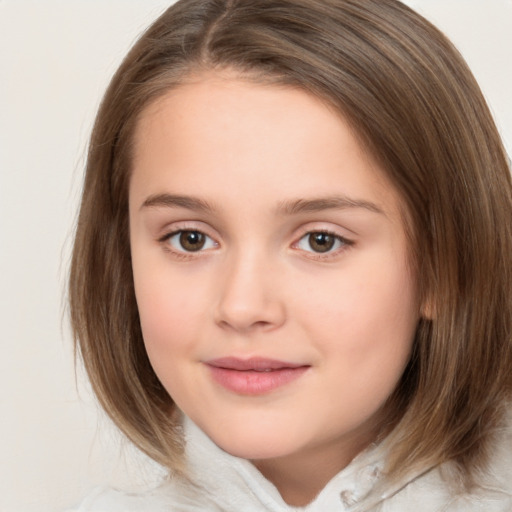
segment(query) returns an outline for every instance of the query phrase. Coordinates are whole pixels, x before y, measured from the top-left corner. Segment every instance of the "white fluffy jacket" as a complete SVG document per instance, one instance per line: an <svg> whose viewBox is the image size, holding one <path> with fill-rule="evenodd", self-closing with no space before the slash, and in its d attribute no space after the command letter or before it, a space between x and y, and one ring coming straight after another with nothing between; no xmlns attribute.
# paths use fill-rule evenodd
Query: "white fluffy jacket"
<svg viewBox="0 0 512 512"><path fill-rule="evenodd" d="M379 476L382 462L379 458L379 448L373 448L364 452L330 481L313 502L304 508L291 507L284 502L276 488L258 472L250 462L229 455L220 449L190 421L186 421L185 428L187 458L192 478L198 487L193 487L177 481L168 481L148 492L134 494L108 489L98 489L78 507L68 512L263 512L457 512L512 512L512 435L505 435L497 448L493 462L493 471L479 489L470 494L454 495L442 478L443 468L435 468L418 475L413 475L391 488L380 491Z"/></svg>

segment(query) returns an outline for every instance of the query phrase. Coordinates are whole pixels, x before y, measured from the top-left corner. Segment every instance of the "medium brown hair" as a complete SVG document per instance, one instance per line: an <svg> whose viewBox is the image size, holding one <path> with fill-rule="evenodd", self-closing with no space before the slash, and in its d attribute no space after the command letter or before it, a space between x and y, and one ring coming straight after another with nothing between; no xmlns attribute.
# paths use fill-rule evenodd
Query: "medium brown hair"
<svg viewBox="0 0 512 512"><path fill-rule="evenodd" d="M152 102L199 70L233 69L250 79L298 87L328 102L346 118L373 156L377 159L400 194L406 207L414 270L424 306L409 364L390 401L393 450L388 463L388 474L393 477L411 468L426 468L452 459L466 476L483 465L492 434L501 421L512 390L512 189L506 156L490 112L469 69L449 41L427 21L396 0L182 0L168 9L139 39L114 76L99 110L91 140L71 268L69 293L72 325L82 359L99 401L120 429L147 454L171 468L179 467L181 448L174 403L153 372L144 348L133 286L128 233L128 196L134 128L142 111Z"/></svg>

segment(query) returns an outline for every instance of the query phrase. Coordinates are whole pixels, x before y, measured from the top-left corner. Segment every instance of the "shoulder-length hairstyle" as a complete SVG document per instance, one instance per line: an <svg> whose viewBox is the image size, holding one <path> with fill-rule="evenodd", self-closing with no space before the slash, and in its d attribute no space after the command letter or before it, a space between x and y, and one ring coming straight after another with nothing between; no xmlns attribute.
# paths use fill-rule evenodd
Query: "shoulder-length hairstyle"
<svg viewBox="0 0 512 512"><path fill-rule="evenodd" d="M161 15L136 43L113 78L99 110L89 148L87 167L72 259L69 288L71 320L78 348L100 404L125 434L148 455L172 469L178 468L182 450L175 404L156 377L145 352L134 292L129 248L128 201L134 128L140 115L149 104L200 71L230 69L251 80L297 87L326 101L347 119L371 155L379 162L405 204L412 263L424 306L408 367L389 402L392 449L387 468L391 478L411 469L428 468L451 459L466 477L484 466L492 435L504 418L504 409L512 390L512 187L507 160L497 129L475 79L456 49L433 25L396 0L180 0Z"/></svg>

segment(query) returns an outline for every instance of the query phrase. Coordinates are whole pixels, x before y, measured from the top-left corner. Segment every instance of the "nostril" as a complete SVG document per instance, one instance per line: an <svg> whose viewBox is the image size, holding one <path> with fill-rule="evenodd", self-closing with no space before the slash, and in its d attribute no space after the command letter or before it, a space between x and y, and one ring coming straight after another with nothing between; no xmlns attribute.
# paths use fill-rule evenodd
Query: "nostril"
<svg viewBox="0 0 512 512"><path fill-rule="evenodd" d="M220 305L217 311L215 321L222 329L233 329L240 332L260 330L261 331L270 330L282 324L284 320L284 308L280 304L263 303L258 305L254 304L250 307L241 308L239 304L237 307L227 307L227 304Z"/></svg>
<svg viewBox="0 0 512 512"><path fill-rule="evenodd" d="M244 257L240 257L222 273L218 277L218 288L219 292L217 305L213 309L215 322L224 329L230 328L238 331L269 330L281 325L284 320L284 306L280 290L271 278L272 274L267 267L263 268L261 260L264 256L258 257L252 253Z"/></svg>

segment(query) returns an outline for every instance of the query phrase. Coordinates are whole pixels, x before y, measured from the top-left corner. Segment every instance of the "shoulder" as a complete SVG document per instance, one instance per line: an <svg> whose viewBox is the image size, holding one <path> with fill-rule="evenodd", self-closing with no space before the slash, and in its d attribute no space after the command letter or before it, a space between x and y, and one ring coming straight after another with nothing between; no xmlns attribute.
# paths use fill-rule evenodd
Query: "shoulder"
<svg viewBox="0 0 512 512"><path fill-rule="evenodd" d="M212 504L204 503L194 494L183 488L166 483L167 484L152 490L137 492L128 492L106 487L97 488L88 494L79 505L64 512L189 512L220 512Z"/></svg>
<svg viewBox="0 0 512 512"><path fill-rule="evenodd" d="M512 512L512 428L510 423L497 434L488 466L477 476L474 487L468 492L459 492L455 490L456 477L457 473L451 463L446 463L412 479L394 493L382 508L383 512L393 512L414 510L416 512L425 512L433 510L441 510L445 512Z"/></svg>
<svg viewBox="0 0 512 512"><path fill-rule="evenodd" d="M146 493L128 493L118 490L106 487L100 487L91 491L78 506L68 510L65 512L132 512L159 511L159 508L154 508L155 504L151 496Z"/></svg>
<svg viewBox="0 0 512 512"><path fill-rule="evenodd" d="M412 510L419 512L441 511L446 512L512 512L512 488L510 482L504 484L502 480L495 481L490 485L488 480L482 485L478 485L472 492L455 492L447 482L447 468L440 467L434 469L410 482L383 503L382 512L408 512Z"/></svg>

